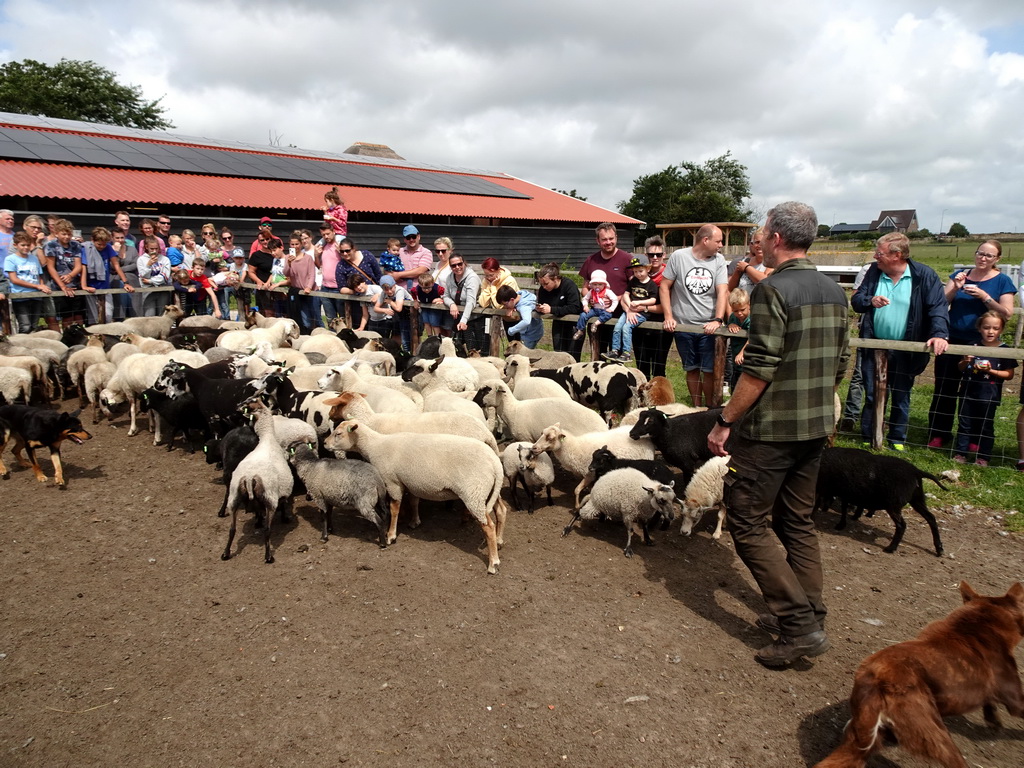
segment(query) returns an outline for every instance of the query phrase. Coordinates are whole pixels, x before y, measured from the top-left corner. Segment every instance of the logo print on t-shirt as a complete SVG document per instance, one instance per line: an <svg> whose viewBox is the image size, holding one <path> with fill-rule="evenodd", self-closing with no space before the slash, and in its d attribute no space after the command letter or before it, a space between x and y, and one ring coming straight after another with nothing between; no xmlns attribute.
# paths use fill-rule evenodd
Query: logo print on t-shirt
<svg viewBox="0 0 1024 768"><path fill-rule="evenodd" d="M695 266L684 276L684 285L690 293L697 296L706 294L713 288L714 278L713 273L705 267L699 266Z"/></svg>

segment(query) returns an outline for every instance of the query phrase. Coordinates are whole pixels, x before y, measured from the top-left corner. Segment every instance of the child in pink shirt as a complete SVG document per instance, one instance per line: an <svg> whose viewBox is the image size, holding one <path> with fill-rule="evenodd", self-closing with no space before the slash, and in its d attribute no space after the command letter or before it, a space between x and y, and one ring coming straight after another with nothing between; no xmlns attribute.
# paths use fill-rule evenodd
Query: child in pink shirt
<svg viewBox="0 0 1024 768"><path fill-rule="evenodd" d="M343 203L336 187L332 187L324 196L325 205L323 219L330 224L334 233L335 244L339 244L347 235L348 212Z"/></svg>

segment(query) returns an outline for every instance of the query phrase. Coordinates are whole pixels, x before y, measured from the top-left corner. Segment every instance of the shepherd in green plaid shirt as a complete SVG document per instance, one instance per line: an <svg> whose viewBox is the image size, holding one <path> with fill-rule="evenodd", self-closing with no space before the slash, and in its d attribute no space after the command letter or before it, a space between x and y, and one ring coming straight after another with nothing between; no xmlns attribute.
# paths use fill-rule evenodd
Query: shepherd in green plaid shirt
<svg viewBox="0 0 1024 768"><path fill-rule="evenodd" d="M822 626L826 612L822 597L822 570L819 547L811 517L821 453L835 425L834 393L848 362L848 304L844 290L805 258L818 230L814 209L799 202L779 204L768 213L763 244L765 264L776 271L756 286L751 295L751 324L743 371L731 400L726 405L708 439L709 448L717 455L731 454L724 495L730 531L738 553L758 583L770 612L758 617L757 625L778 638L755 654L756 660L769 667L785 667L798 659L824 654L831 646Z"/></svg>

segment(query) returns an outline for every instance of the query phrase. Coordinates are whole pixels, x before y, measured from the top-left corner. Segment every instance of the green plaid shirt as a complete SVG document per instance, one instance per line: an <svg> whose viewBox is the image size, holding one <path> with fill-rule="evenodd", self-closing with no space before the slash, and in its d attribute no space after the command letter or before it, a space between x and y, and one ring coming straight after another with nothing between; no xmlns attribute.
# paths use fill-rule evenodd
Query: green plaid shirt
<svg viewBox="0 0 1024 768"><path fill-rule="evenodd" d="M835 425L834 389L844 374L849 356L848 339L848 305L845 292L834 280L818 272L814 264L803 257L784 262L772 275L756 285L751 294L749 342L744 357L743 372L769 383L762 395L746 414L739 426L740 435L749 439L770 442L798 441L822 438L832 433Z"/></svg>

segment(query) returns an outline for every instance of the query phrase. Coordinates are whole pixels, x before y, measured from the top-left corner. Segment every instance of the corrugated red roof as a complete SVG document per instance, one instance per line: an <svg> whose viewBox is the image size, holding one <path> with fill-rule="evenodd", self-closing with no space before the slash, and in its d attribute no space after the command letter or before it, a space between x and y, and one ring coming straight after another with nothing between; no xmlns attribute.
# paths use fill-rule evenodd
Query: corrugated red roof
<svg viewBox="0 0 1024 768"><path fill-rule="evenodd" d="M323 204L324 184L94 167L5 160L0 160L0 195L66 199L80 199L136 203L201 205L292 210L319 209ZM636 220L518 179L487 175L488 180L532 197L527 199L452 194L364 187L339 187L349 210L427 216L446 216L528 220L590 222L610 221L614 223L635 224Z"/></svg>

